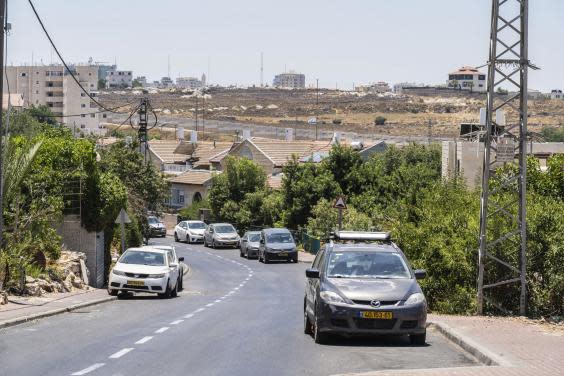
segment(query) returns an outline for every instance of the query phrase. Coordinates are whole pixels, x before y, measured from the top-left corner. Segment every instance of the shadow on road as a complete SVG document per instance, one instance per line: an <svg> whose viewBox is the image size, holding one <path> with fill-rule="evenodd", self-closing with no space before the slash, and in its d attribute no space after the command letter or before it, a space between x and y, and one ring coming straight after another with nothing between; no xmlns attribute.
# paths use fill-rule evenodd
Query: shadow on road
<svg viewBox="0 0 564 376"><path fill-rule="evenodd" d="M402 336L383 336L363 337L353 337L333 336L329 338L325 346L344 347L412 347L416 348L433 346L427 342L425 345L411 345L408 335Z"/></svg>

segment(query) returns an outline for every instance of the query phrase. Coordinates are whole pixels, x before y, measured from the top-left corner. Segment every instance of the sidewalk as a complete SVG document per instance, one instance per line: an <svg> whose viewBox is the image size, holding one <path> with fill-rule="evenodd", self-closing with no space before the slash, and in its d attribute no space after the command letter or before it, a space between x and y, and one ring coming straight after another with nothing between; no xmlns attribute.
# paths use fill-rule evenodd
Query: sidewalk
<svg viewBox="0 0 564 376"><path fill-rule="evenodd" d="M298 251L298 260L299 262L311 264L315 258L315 255L302 251Z"/></svg>
<svg viewBox="0 0 564 376"><path fill-rule="evenodd" d="M107 289L91 289L88 290L66 293L51 294L47 296L39 297L21 297L9 296L9 304L0 306L0 329L33 320L75 310L84 307L117 299L108 295Z"/></svg>
<svg viewBox="0 0 564 376"><path fill-rule="evenodd" d="M363 373L364 376L393 376L406 375L421 376L425 375L452 376L549 376L564 375L564 327L559 327L535 323L524 319L513 318L468 317L433 315L429 315L429 322L434 323L439 331L446 330L467 345L476 349L483 355L487 356L499 365L440 369L383 371Z"/></svg>

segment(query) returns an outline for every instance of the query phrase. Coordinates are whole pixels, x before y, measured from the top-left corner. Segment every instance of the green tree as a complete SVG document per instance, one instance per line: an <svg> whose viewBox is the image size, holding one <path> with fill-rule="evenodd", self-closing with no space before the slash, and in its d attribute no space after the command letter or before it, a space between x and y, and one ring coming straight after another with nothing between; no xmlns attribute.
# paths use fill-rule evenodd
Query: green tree
<svg viewBox="0 0 564 376"><path fill-rule="evenodd" d="M312 209L311 217L308 220L306 227L307 233L312 236L321 239L328 239L331 232L338 230L338 210L334 209L331 201L322 198ZM350 206L343 213L342 230L370 231L374 229L374 224L368 215L358 211L354 207Z"/></svg>
<svg viewBox="0 0 564 376"><path fill-rule="evenodd" d="M358 193L362 188L359 183L359 178L358 173L362 164L362 160L360 157L359 153L348 146L342 146L337 144L333 146L327 158L323 160L321 167L331 174L343 193L349 195Z"/></svg>

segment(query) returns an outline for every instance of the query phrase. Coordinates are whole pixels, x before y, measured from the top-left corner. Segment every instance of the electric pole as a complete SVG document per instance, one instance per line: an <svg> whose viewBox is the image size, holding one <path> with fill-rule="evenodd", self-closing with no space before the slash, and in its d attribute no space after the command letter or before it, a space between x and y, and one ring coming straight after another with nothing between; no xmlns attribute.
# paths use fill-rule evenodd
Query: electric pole
<svg viewBox="0 0 564 376"><path fill-rule="evenodd" d="M141 103L138 110L139 117L139 121L138 138L140 145L140 152L144 157L145 164L147 162L147 157L148 127L147 129L148 121L148 116L149 98L142 98Z"/></svg>
<svg viewBox="0 0 564 376"><path fill-rule="evenodd" d="M3 112L3 108L0 108L0 254L3 248L3 231L4 227L3 206L3 197L4 199L3 191L4 187L3 168L3 152L4 132L2 120ZM0 59L1 63L0 74L0 103L3 103L3 78L5 74L4 71L4 54L5 32L5 26L6 22L5 18L6 4L6 0L0 0L0 38L1 42L0 51ZM10 98L8 98L8 102L10 102ZM1 289L4 286L0 286Z"/></svg>
<svg viewBox="0 0 564 376"><path fill-rule="evenodd" d="M538 69L530 63L528 55L528 0L519 0L510 3L506 0L492 0L492 12L490 50L488 70L486 126L483 130L484 149L480 219L480 242L478 266L477 307L478 315L484 312L484 301L505 311L504 305L510 309L515 306L512 300L517 299L515 291L509 287L513 284L519 284L519 313L524 316L527 312L526 277L526 211L527 151L526 146L528 135L527 127L528 115L527 99L528 95L528 68ZM505 108L517 110L518 118L513 125L504 126L496 114ZM513 171L507 171L508 176L499 177L493 186L496 169L507 163L514 163L517 157L519 167ZM485 291L493 288L503 289L499 296L504 296L503 301L494 301L486 295ZM499 249L513 249L518 265L508 260L502 260L502 254ZM496 89L502 88L502 84L509 87L511 92L516 92L506 97L497 96Z"/></svg>

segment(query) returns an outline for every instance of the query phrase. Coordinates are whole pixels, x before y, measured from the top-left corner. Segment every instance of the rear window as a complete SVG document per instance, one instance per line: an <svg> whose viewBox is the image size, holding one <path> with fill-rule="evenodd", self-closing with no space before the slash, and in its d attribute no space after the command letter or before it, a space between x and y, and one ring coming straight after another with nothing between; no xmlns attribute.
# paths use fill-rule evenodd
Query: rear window
<svg viewBox="0 0 564 376"><path fill-rule="evenodd" d="M143 265L158 266L164 266L165 264L164 254L162 253L151 252L143 251L126 251L121 257L119 261L120 263L129 264Z"/></svg>

